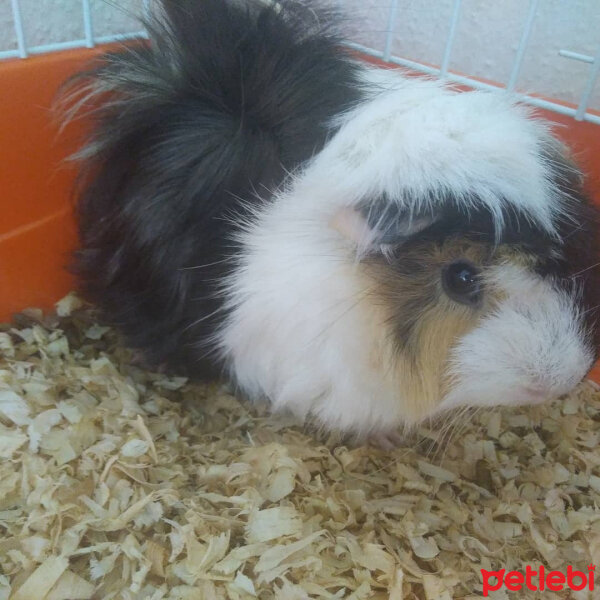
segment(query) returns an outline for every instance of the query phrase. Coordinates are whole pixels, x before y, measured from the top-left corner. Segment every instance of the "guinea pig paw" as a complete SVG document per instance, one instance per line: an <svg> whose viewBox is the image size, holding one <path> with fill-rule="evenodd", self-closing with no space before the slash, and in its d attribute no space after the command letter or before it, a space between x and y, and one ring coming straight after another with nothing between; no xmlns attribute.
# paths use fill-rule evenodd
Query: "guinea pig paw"
<svg viewBox="0 0 600 600"><path fill-rule="evenodd" d="M389 430L387 431L380 431L370 434L367 439L367 443L371 446L386 451L392 451L407 444L407 438L395 430Z"/></svg>
<svg viewBox="0 0 600 600"><path fill-rule="evenodd" d="M133 350L129 362L130 365L146 371L152 371L159 374L167 374L168 366L166 362L155 364L147 360L145 353L141 350Z"/></svg>
<svg viewBox="0 0 600 600"><path fill-rule="evenodd" d="M129 362L130 365L141 368L146 368L147 364L146 358L144 352L140 350L132 350Z"/></svg>

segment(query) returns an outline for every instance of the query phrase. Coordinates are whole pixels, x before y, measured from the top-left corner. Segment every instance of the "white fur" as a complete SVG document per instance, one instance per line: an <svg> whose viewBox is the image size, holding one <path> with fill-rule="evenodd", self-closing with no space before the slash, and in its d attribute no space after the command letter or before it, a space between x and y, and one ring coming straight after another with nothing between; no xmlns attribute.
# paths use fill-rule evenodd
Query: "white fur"
<svg viewBox="0 0 600 600"><path fill-rule="evenodd" d="M505 298L491 314L483 318L477 327L461 339L452 352L450 371L454 381L451 391L440 405L441 410L461 405L485 406L530 403L545 400L569 392L585 375L593 363L593 351L586 339L576 296L554 288L551 283L522 268L512 265L503 265L492 269L487 285L501 291Z"/></svg>
<svg viewBox="0 0 600 600"><path fill-rule="evenodd" d="M330 224L339 210L382 195L417 210L423 198L442 197L447 191L467 203L476 198L492 210L501 229L501 206L516 206L551 233L559 209L557 196L550 184L550 167L539 155L552 141L544 126L528 118L526 111L502 95L481 92L457 93L430 81L404 78L389 71L368 71L364 75L372 98L340 118L341 127L326 146L271 203L266 203L241 234L243 250L238 267L225 290L230 317L216 340L239 386L252 397L267 396L276 410L288 409L302 416L312 415L328 426L365 433L387 429L406 421L394 376L390 335L382 334L385 317L356 261L356 247ZM544 284L525 275L514 284L515 291L498 310L458 344L453 359L458 388L444 401L449 407L464 400L497 403L511 401L501 390L513 390L527 382L542 382L557 394L578 380L590 364L589 352L583 349L574 302ZM487 374L479 383L478 369ZM527 307L534 298L538 308Z"/></svg>
<svg viewBox="0 0 600 600"><path fill-rule="evenodd" d="M260 225L247 239L248 256L235 276L229 292L234 306L229 323L221 333L220 345L229 361L232 373L243 390L253 397L266 395L278 410L287 409L303 417L311 414L328 426L348 430L364 429L365 433L386 426L392 414L396 423L401 421L402 415L395 388L387 376L378 369L381 357L391 354L387 339L378 339L372 335L382 319L358 273L360 265L353 263L353 251L324 228L320 233L312 229L309 222L303 222L301 206L280 202L263 216ZM295 216L289 214L294 205L300 210ZM293 220L281 220L280 212Z"/></svg>
<svg viewBox="0 0 600 600"><path fill-rule="evenodd" d="M531 117L530 111L503 94L477 91L463 93L444 87L438 82L401 76L397 71L370 69L365 71L365 79L373 91L372 99L337 119L343 126L303 175L301 189L309 196L318 190L318 203L342 203L349 205L384 194L392 200L419 208L424 197L437 193L442 201L445 192L462 198L466 208L474 195L497 215L501 226L500 208L509 204L519 209L548 231L554 231L554 218L561 209L559 199L550 181L552 166L541 158L541 153L555 145L546 124Z"/></svg>

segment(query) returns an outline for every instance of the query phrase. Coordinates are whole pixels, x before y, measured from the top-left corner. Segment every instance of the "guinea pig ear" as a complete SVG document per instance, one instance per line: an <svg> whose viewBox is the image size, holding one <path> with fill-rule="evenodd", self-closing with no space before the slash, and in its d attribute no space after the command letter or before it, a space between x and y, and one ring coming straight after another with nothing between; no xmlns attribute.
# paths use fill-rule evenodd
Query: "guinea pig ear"
<svg viewBox="0 0 600 600"><path fill-rule="evenodd" d="M384 247L388 248L402 245L410 238L426 229L436 222L440 218L431 209L425 209L417 210L399 206L397 203L380 201L361 205L357 207L344 207L337 210L330 222L331 227L357 246L361 252L370 252Z"/></svg>

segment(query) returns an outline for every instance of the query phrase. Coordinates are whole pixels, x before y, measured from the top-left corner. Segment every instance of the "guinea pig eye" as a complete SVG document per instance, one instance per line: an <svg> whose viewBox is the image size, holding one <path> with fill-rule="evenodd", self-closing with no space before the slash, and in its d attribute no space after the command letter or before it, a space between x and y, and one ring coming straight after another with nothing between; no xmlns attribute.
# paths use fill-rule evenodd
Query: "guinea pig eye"
<svg viewBox="0 0 600 600"><path fill-rule="evenodd" d="M442 283L445 293L453 300L459 303L471 306L475 306L481 301L482 289L481 282L478 269L471 262L464 260L458 260L445 266L442 275Z"/></svg>

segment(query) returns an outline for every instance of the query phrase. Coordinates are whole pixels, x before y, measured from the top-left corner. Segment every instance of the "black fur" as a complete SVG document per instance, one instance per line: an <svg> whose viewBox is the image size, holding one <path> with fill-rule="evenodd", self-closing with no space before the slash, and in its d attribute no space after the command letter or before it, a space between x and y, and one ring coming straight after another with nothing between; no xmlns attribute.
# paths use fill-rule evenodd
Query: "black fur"
<svg viewBox="0 0 600 600"><path fill-rule="evenodd" d="M600 354L600 209L589 201L581 180L572 174L568 177L562 177L560 185L562 192L570 199L569 206L570 217L561 219L558 226L560 238L563 242L561 247L562 259L551 265L550 274L554 276L560 284L567 289L576 287L581 297L581 307L585 320L588 334L596 353L596 360Z"/></svg>
<svg viewBox="0 0 600 600"><path fill-rule="evenodd" d="M141 349L148 364L164 364L196 376L214 365L210 356L203 360L223 308L216 284L229 272L235 249L230 218L235 214L239 219L260 196L266 200L289 173L321 149L329 134L328 120L359 101L358 69L339 46L333 12L305 3L284 0L272 6L258 0L162 0L166 18L148 24L151 41L104 57L100 66L82 77L93 84L84 103L92 105L96 123L90 143L82 153L88 161L79 202L80 248L75 257L75 269L84 295L100 307L107 321L121 329L131 347Z"/></svg>
<svg viewBox="0 0 600 600"><path fill-rule="evenodd" d="M399 349L407 349L411 343L413 331L425 307L435 304L440 289L435 280L431 280L431 266L426 263L427 249L433 245L441 246L450 239L473 241L488 249L485 261L492 262L496 246L509 246L522 253L534 257L536 272L570 293L577 290L589 337L597 358L600 353L600 228L600 210L588 200L580 174L572 167L555 163L555 185L562 197L563 213L557 220L557 235L552 235L529 220L524 214L514 210L503 210L503 227L499 237L495 225L496 218L474 197L472 205L479 208L466 210L450 195L441 202L436 200L441 206L434 214L427 212L411 216L404 209L400 210L384 198L370 204L376 208L366 213L370 225L384 230L384 243L398 246L391 259L381 256L374 256L369 259L376 263L387 264L401 278L414 280L420 292L404 303L400 312L402 317L393 328ZM403 230L402 222L412 217L433 220L432 224L408 237L393 232Z"/></svg>

